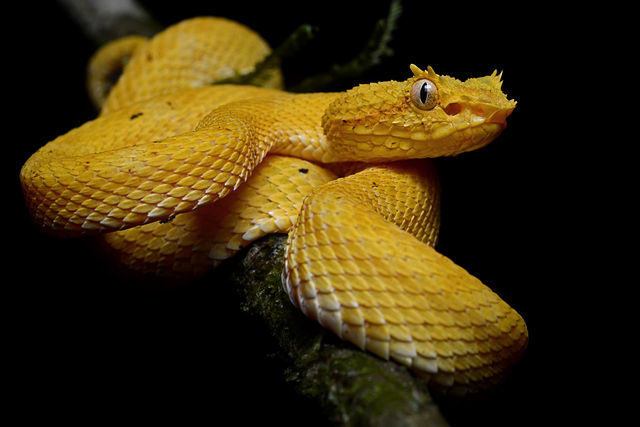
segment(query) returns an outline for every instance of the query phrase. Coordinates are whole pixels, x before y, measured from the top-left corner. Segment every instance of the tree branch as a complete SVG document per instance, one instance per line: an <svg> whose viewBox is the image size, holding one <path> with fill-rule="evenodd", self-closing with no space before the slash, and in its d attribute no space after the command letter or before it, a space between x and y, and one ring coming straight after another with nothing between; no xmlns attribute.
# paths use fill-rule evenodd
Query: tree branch
<svg viewBox="0 0 640 427"><path fill-rule="evenodd" d="M287 237L283 235L270 235L256 242L232 260L227 267L230 275L230 280L239 292L243 310L264 328L274 343L273 351L287 366L285 374L286 379L299 393L317 403L331 423L339 425L398 426L434 426L439 427L447 425L430 395L425 382L412 374L408 369L393 362L383 360L362 351L338 338L330 332L306 317L290 303L281 283L284 252Z"/></svg>
<svg viewBox="0 0 640 427"><path fill-rule="evenodd" d="M393 56L394 52L390 45L393 33L397 26L397 22L402 12L401 0L391 0L389 10L386 17L377 21L373 31L367 43L361 52L346 63L332 66L328 71L307 77L302 81L293 87L288 88L288 90L300 93L318 91L322 90L337 81L356 78L371 68L379 64L386 58Z"/></svg>

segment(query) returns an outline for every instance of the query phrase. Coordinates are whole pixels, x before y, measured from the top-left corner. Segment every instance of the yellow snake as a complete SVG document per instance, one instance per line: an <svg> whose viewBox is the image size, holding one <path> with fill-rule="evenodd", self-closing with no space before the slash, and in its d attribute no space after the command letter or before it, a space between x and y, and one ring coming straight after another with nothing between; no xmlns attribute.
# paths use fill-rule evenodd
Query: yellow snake
<svg viewBox="0 0 640 427"><path fill-rule="evenodd" d="M249 72L270 50L257 34L240 24L221 18L201 17L178 23L151 39L129 38L103 47L92 60L89 86L96 104L102 107L99 117L49 142L29 158L19 175L32 219L49 233L67 236L99 233L120 262L137 271L180 277L199 276L264 234L278 232L289 233L281 281L292 302L308 316L359 348L405 365L438 384L471 388L499 380L520 357L528 341L527 327L520 315L477 279L434 249L439 225L439 187L434 167L428 158L453 155L483 147L499 136L516 104L502 92L500 74L460 81L413 65L408 80L363 84L341 93L294 94L283 91L281 74L274 70L264 87L209 84L237 72ZM121 77L106 97L105 76L122 65L123 56L130 57Z"/></svg>

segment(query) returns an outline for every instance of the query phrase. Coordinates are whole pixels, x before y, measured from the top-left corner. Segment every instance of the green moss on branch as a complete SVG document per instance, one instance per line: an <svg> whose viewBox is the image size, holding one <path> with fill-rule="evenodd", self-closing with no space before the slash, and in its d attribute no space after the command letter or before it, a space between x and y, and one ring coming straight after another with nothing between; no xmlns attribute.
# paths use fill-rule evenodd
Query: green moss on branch
<svg viewBox="0 0 640 427"><path fill-rule="evenodd" d="M338 338L306 317L291 304L281 284L281 275L286 235L272 235L258 241L234 259L229 267L231 282L237 287L244 310L261 325L274 343L274 349L270 349L283 361L286 367L285 378L299 393L316 403L324 412L328 421L336 425L361 426L447 426L445 422L427 390L426 383L413 375L404 367L392 362L382 360L362 351Z"/></svg>

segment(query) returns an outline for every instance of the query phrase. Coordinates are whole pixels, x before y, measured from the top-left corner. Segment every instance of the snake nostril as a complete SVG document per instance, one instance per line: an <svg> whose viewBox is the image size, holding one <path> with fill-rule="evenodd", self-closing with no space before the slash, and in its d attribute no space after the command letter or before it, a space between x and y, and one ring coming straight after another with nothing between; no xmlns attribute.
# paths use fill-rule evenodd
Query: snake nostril
<svg viewBox="0 0 640 427"><path fill-rule="evenodd" d="M462 110L462 105L458 103L452 103L447 105L444 109L445 112L449 115L453 116L459 114Z"/></svg>

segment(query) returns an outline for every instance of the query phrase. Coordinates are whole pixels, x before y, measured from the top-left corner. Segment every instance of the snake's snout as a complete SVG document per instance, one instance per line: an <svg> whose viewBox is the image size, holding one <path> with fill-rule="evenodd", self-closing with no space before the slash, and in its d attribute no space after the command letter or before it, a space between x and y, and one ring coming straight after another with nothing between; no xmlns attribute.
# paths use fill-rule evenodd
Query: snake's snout
<svg viewBox="0 0 640 427"><path fill-rule="evenodd" d="M440 94L440 105L451 123L458 124L464 121L471 127L482 125L497 125L501 128L506 127L506 120L511 114L518 103L514 100L510 100L502 90L502 74L494 71L491 75L477 78L470 78L463 81L447 76L437 76L431 68L427 70L426 75L438 82Z"/></svg>
<svg viewBox="0 0 640 427"><path fill-rule="evenodd" d="M514 109L515 108L509 108L507 109L497 109L490 113L486 120L487 123L498 124L506 127L506 119L510 116Z"/></svg>
<svg viewBox="0 0 640 427"><path fill-rule="evenodd" d="M490 133L495 137L506 127L508 118L515 108L515 101L507 101L505 97L505 102L497 103L485 102L451 102L441 106L442 110L447 116L444 122L452 134L456 132L472 132L483 138L485 134ZM465 141L470 142L469 146L475 147L476 145L467 134Z"/></svg>
<svg viewBox="0 0 640 427"><path fill-rule="evenodd" d="M469 109L472 117L472 121L481 121L485 124L499 125L503 128L506 127L507 119L511 114L515 107L515 103L511 104L503 105L477 105Z"/></svg>

